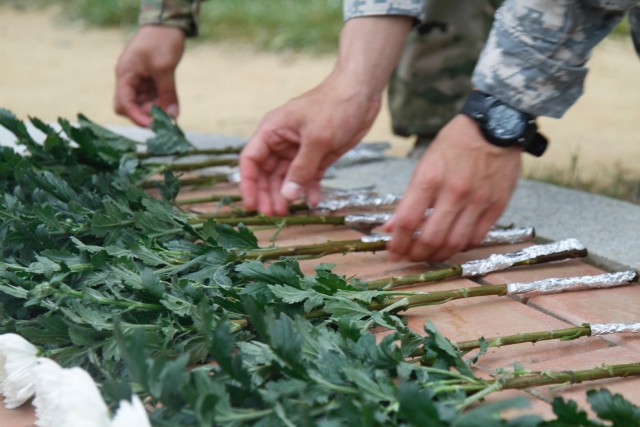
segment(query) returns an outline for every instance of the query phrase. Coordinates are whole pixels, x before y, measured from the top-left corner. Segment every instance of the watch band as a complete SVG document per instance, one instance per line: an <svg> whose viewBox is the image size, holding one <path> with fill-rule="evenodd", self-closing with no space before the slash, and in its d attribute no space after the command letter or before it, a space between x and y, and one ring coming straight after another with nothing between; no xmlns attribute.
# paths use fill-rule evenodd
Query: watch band
<svg viewBox="0 0 640 427"><path fill-rule="evenodd" d="M465 102L462 107L460 112L476 120L480 121L484 120L484 114L488 105L487 101L492 97L489 95L479 91L473 90L469 94Z"/></svg>
<svg viewBox="0 0 640 427"><path fill-rule="evenodd" d="M486 129L486 114L488 109L497 103L504 104L499 100L491 95L473 89L469 94L460 112L477 121L483 134L488 141L494 145L502 147L516 146L518 145L522 147L524 151L539 158L545 151L548 145L548 139L539 133L533 116L527 113L523 113L529 117L529 121L528 128L524 135L511 143L506 143L493 137Z"/></svg>

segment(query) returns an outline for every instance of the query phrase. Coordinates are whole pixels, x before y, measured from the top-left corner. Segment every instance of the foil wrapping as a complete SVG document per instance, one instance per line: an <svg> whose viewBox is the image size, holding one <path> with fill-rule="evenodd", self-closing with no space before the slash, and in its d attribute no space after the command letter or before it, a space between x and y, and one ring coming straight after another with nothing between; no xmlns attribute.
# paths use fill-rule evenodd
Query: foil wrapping
<svg viewBox="0 0 640 427"><path fill-rule="evenodd" d="M378 242L383 241L387 242L390 241L391 237L389 234L381 233L374 233L372 234L363 236L360 240L363 242L368 243Z"/></svg>
<svg viewBox="0 0 640 427"><path fill-rule="evenodd" d="M517 228L505 230L492 230L488 232L482 243L487 245L494 244L510 244L524 242L530 240L534 234L533 228L528 227L526 228ZM355 227L365 225L374 226L384 224L392 217L392 213L373 213L369 214L355 214L345 216L345 224ZM391 235L383 233L377 233L367 237L374 239L373 241L387 241L391 240ZM414 237L419 236L420 232L416 232Z"/></svg>
<svg viewBox="0 0 640 427"><path fill-rule="evenodd" d="M489 231L481 243L486 245L495 244L512 244L525 242L531 240L535 234L535 230L531 227L525 227L521 228L499 229Z"/></svg>
<svg viewBox="0 0 640 427"><path fill-rule="evenodd" d="M322 191L322 195L325 197L348 197L357 194L363 194L372 195L376 194L376 185L369 185L371 186L360 187L348 189L332 188L324 188Z"/></svg>
<svg viewBox="0 0 640 427"><path fill-rule="evenodd" d="M317 210L326 211L335 211L347 208L359 207L374 208L392 205L398 201L400 197L392 194L374 195L363 193L357 193L347 197L326 199L320 201L316 208Z"/></svg>
<svg viewBox="0 0 640 427"><path fill-rule="evenodd" d="M635 279L636 275L635 271L622 271L624 272L607 273L591 276L587 276L564 278L554 278L530 282L512 283L507 285L508 294L515 294L528 293L541 294L590 289L608 288L625 285Z"/></svg>
<svg viewBox="0 0 640 427"><path fill-rule="evenodd" d="M589 326L591 330L591 336L612 334L619 333L640 333L640 322L638 323L620 323L598 324L590 324Z"/></svg>
<svg viewBox="0 0 640 427"><path fill-rule="evenodd" d="M580 250L585 248L577 239L567 239L562 241L541 245L536 245L523 249L519 251L505 254L494 254L485 259L470 261L461 265L462 271L462 277L469 277L485 275L491 272L503 270L525 260L537 257L570 250Z"/></svg>
<svg viewBox="0 0 640 427"><path fill-rule="evenodd" d="M227 178L229 183L238 184L241 182L241 176L239 172L237 171L230 173L227 176Z"/></svg>
<svg viewBox="0 0 640 427"><path fill-rule="evenodd" d="M390 219L392 215L391 213L365 213L361 214L351 214L345 216L345 225L350 226L362 226L360 225L377 226L386 223Z"/></svg>
<svg viewBox="0 0 640 427"><path fill-rule="evenodd" d="M360 144L345 153L334 163L334 167L338 168L347 167L352 165L378 161L384 160L386 158L385 151L390 148L390 144L386 143L367 143L365 144Z"/></svg>

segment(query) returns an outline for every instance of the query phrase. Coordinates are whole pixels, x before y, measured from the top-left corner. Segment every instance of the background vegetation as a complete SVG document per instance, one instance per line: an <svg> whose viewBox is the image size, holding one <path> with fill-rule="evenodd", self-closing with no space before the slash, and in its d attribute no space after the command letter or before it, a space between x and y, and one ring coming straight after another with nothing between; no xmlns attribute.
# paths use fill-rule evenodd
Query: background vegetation
<svg viewBox="0 0 640 427"><path fill-rule="evenodd" d="M342 25L342 0L210 0L202 2L200 25L200 40L235 42L251 44L260 49L272 51L292 50L315 54L333 52L337 48L340 29ZM7 4L20 8L59 7L61 18L79 21L91 26L104 27L121 27L133 29L136 25L140 0L0 0L0 5ZM614 31L614 36L622 36L629 33L629 22L625 19Z"/></svg>
<svg viewBox="0 0 640 427"><path fill-rule="evenodd" d="M336 50L342 21L342 0L210 0L202 2L199 40L206 41L241 43L250 44L259 49L273 51L292 50L315 54L332 52ZM140 0L0 0L0 5L7 4L20 8L59 7L61 19L79 21L89 26L106 27L120 27L133 30L137 22Z"/></svg>

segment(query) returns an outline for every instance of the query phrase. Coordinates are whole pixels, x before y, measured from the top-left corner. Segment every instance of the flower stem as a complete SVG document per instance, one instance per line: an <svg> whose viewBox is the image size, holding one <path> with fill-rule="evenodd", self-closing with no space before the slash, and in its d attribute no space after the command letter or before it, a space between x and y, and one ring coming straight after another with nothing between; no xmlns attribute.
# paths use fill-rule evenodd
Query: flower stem
<svg viewBox="0 0 640 427"><path fill-rule="evenodd" d="M485 339L484 341L488 347L497 347L522 343L527 342L535 343L539 341L558 339L565 340L571 340L591 335L591 329L588 324L582 326L546 331L542 331L516 334L500 337L496 337ZM467 341L461 341L453 344L461 351L464 352L481 347L481 340L469 340Z"/></svg>
<svg viewBox="0 0 640 427"><path fill-rule="evenodd" d="M220 155L239 154L243 147L228 146L223 148L201 149L195 149L187 151L183 153L170 154L166 155L160 155L147 152L138 153L136 154L137 158L142 159L142 160L154 157L169 157L179 158L188 156L203 155Z"/></svg>
<svg viewBox="0 0 640 427"><path fill-rule="evenodd" d="M158 167L163 170L176 171L192 171L211 167L224 166L238 166L238 158L226 158L224 159L211 159L199 162L183 163L145 163L145 166L152 167Z"/></svg>
<svg viewBox="0 0 640 427"><path fill-rule="evenodd" d="M215 174L213 175L204 175L195 177L185 178L181 178L178 180L180 187L207 185L211 185L224 182L228 182L228 178L226 174ZM150 180L144 182L140 185L145 189L153 188L164 183L164 180Z"/></svg>
<svg viewBox="0 0 640 427"><path fill-rule="evenodd" d="M353 252L373 252L386 250L386 242L382 241L370 242L365 242L359 240L348 240L306 245L260 249L251 250L243 252L238 252L239 258L246 260L259 260L263 261L268 260L278 259L282 257L299 256L306 256L311 255L320 257L331 254L340 253L346 254Z"/></svg>
<svg viewBox="0 0 640 427"><path fill-rule="evenodd" d="M220 224L225 224L235 226L242 223L246 226L269 225L277 225L284 224L285 226L292 225L330 224L331 225L344 225L345 221L345 217L339 216L265 216L259 215L241 218L231 217L226 218L222 217L215 218L215 221ZM200 216L195 221L200 222L211 218Z"/></svg>
<svg viewBox="0 0 640 427"><path fill-rule="evenodd" d="M242 200L241 196L237 195L215 195L211 196L196 198L184 199L176 200L177 205L188 205L205 203L212 202L217 202L225 200L234 201L240 201ZM206 218L213 217L208 215L204 215L200 217Z"/></svg>

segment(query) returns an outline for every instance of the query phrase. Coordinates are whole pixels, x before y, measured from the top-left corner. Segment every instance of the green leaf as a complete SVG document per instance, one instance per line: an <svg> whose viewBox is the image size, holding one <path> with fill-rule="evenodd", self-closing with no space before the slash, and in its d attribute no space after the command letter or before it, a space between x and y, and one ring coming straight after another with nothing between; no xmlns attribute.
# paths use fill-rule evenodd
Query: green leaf
<svg viewBox="0 0 640 427"><path fill-rule="evenodd" d="M277 285L282 284L297 287L303 275L296 260L287 260L276 262L267 266L258 261L249 261L238 264L235 269L239 276L240 280L247 282L255 281L260 283Z"/></svg>
<svg viewBox="0 0 640 427"><path fill-rule="evenodd" d="M30 135L24 123L20 120L11 112L3 108L0 108L0 126L2 126L15 135L17 139L17 143L20 144L25 145L30 152L34 154L42 152L42 148Z"/></svg>
<svg viewBox="0 0 640 427"><path fill-rule="evenodd" d="M192 144L187 140L183 132L168 114L156 105L151 108L151 114L153 121L150 128L154 131L155 135L147 140L147 150L154 155L163 155L184 153L194 148Z"/></svg>
<svg viewBox="0 0 640 427"><path fill-rule="evenodd" d="M587 393L587 399L593 410L601 419L610 421L612 427L636 427L640 426L640 408L627 401L621 394L613 394L608 390L602 389L600 390L592 390Z"/></svg>
<svg viewBox="0 0 640 427"><path fill-rule="evenodd" d="M164 179L160 183L156 184L156 187L160 192L163 198L168 201L174 201L176 198L180 190L180 183L177 177L173 173L172 171L164 171Z"/></svg>
<svg viewBox="0 0 640 427"><path fill-rule="evenodd" d="M601 424L590 421L586 412L580 409L575 401L571 400L566 401L558 396L553 401L552 405L554 414L556 415L556 420L551 421L542 425L562 426L601 427Z"/></svg>
<svg viewBox="0 0 640 427"><path fill-rule="evenodd" d="M420 390L416 384L404 382L398 386L397 398L399 405L399 413L408 423L411 426L422 427L420 426L438 427L447 425L441 419L437 408L433 400L433 393L429 390Z"/></svg>
<svg viewBox="0 0 640 427"><path fill-rule="evenodd" d="M182 317L189 316L193 307L192 303L176 296L169 294L165 294L163 298L160 301L161 304L177 315Z"/></svg>
<svg viewBox="0 0 640 427"><path fill-rule="evenodd" d="M424 339L424 344L428 354L432 353L438 356L438 367L443 368L455 367L462 374L470 377L474 377L472 371L450 341L442 335L430 321L427 321L424 326L424 329L427 334Z"/></svg>
<svg viewBox="0 0 640 427"><path fill-rule="evenodd" d="M525 397L519 397L490 403L487 403L461 414L458 414L452 424L458 427L500 427L504 426L533 427L538 426L542 420L539 416L524 416L513 419L508 423L499 416L504 411L516 409L522 409L529 406L529 400Z"/></svg>
<svg viewBox="0 0 640 427"><path fill-rule="evenodd" d="M308 312L317 307L322 305L325 298L325 296L312 290L303 290L289 286L279 285L269 285L268 287L275 297L279 298L284 302L288 304L296 304L304 301L304 311Z"/></svg>
<svg viewBox="0 0 640 427"><path fill-rule="evenodd" d="M218 245L226 249L242 250L253 249L257 249L258 247L257 239L248 228L241 224L238 226L237 230L230 226L225 224L217 224L213 221L209 219L204 225L201 233L203 237L213 244Z"/></svg>
<svg viewBox="0 0 640 427"><path fill-rule="evenodd" d="M78 122L81 129L85 128L91 131L97 140L103 141L103 144L108 145L115 149L122 154L130 152L135 152L138 143L135 141L122 135L116 133L92 121L82 114L78 114Z"/></svg>

